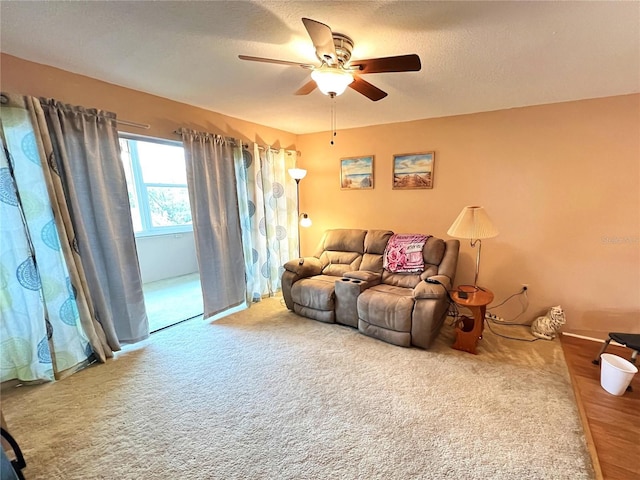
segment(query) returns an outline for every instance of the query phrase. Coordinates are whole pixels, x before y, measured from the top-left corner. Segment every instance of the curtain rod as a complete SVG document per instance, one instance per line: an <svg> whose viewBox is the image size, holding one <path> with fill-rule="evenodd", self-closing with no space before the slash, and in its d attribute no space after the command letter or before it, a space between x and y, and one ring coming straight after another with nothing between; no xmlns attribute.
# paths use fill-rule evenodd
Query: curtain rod
<svg viewBox="0 0 640 480"><path fill-rule="evenodd" d="M301 152L296 150L288 150L279 148L275 148L270 146L264 146L258 145L258 149L263 150L267 150L267 149L273 152L277 153L281 150L282 150L289 155L291 155L295 153L299 156L301 156Z"/></svg>
<svg viewBox="0 0 640 480"><path fill-rule="evenodd" d="M209 135L216 135L220 137L223 137L226 141L230 143L234 146L237 146L235 139L231 137L226 137L222 135L216 134L210 134L206 133ZM180 130L176 130L172 132L176 135L182 136L182 132ZM248 147L248 145L244 144L241 145L244 147ZM207 132L202 132L205 133Z"/></svg>
<svg viewBox="0 0 640 480"><path fill-rule="evenodd" d="M277 153L282 149L277 149L270 146L266 146L258 145L258 149L264 150L268 149ZM295 153L299 156L301 156L301 152L296 150L283 150L289 155ZM223 137L228 141L234 146L238 146L235 141L232 137ZM248 148L249 144L241 142L241 146L244 148ZM182 132L179 130L175 130L173 133L181 136Z"/></svg>
<svg viewBox="0 0 640 480"><path fill-rule="evenodd" d="M135 122L124 120L122 120L116 119L116 122L120 124L134 127L144 129L150 129L150 125L148 124L143 124Z"/></svg>

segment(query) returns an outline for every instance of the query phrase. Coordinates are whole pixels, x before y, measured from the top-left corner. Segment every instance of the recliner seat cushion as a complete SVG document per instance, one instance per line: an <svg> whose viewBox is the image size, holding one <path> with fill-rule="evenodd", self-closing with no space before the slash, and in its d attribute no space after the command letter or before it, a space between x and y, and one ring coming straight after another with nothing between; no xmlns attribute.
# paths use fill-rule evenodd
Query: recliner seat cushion
<svg viewBox="0 0 640 480"><path fill-rule="evenodd" d="M309 308L317 310L334 310L335 302L335 282L342 277L326 275L318 275L308 278L302 279L294 283L291 289L291 293L294 303Z"/></svg>
<svg viewBox="0 0 640 480"><path fill-rule="evenodd" d="M382 283L392 286L411 289L415 288L422 280L420 274L406 273L392 273L386 270L384 270L382 274Z"/></svg>
<svg viewBox="0 0 640 480"><path fill-rule="evenodd" d="M370 288L364 291L358 298L357 304L358 308L358 315L360 319L369 324L385 329L392 330L398 332L411 332L412 316L415 301L412 295L412 289L389 285L380 284Z"/></svg>

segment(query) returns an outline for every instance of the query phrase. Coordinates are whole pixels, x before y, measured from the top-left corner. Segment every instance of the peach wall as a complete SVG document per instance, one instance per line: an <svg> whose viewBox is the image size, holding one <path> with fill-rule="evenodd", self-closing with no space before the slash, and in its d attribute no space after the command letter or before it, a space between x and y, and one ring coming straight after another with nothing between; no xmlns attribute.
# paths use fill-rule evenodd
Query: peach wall
<svg viewBox="0 0 640 480"><path fill-rule="evenodd" d="M55 98L62 101L116 112L121 119L151 124L151 130L122 127L122 131L176 140L173 130L183 126L302 151L301 164L310 171L301 184L301 208L312 216L314 226L302 232L303 254L312 252L324 228L388 228L398 232L425 232L448 239L446 231L464 205L483 204L501 232L498 237L484 241L480 282L495 292L498 301L519 290L521 283L529 283L530 307L519 319L529 322L552 305L561 304L566 310L569 330L607 331L613 329L640 332L640 94L377 126L339 131L334 147L329 146L329 133L296 135L2 54L0 58L0 85L3 91ZM392 154L435 150L435 187L431 190L391 190ZM339 157L375 154L375 189L365 191L344 191L339 188ZM472 283L475 252L463 241L456 283ZM521 307L516 299L495 312L507 319L517 314Z"/></svg>
<svg viewBox="0 0 640 480"><path fill-rule="evenodd" d="M501 234L484 242L479 283L496 292L496 302L519 290L522 283L529 284L529 309L518 319L529 322L553 305L561 304L567 315L567 330L595 330L624 329L640 333L640 94L383 125L339 131L332 148L328 132L298 136L298 149L302 151L301 166L309 170L301 185L301 208L313 219L313 227L302 231L303 254L312 252L324 229L337 227L366 228L386 228L405 233L422 232L448 239L446 231L465 205L484 205ZM429 190L391 190L392 154L420 152L435 151L435 186ZM374 190L355 191L339 189L339 158L374 154ZM456 283L473 283L475 251L463 240ZM505 318L511 318L521 311L520 296L495 312Z"/></svg>
<svg viewBox="0 0 640 480"><path fill-rule="evenodd" d="M10 55L0 54L0 84L3 91L39 97L50 97L63 102L115 112L120 119L151 125L148 130L120 125L119 130L136 134L175 140L180 138L172 132L181 127L184 127L231 136L246 141L288 149L295 149L296 135L279 130L231 117L207 110L138 91L133 90L55 68L31 62Z"/></svg>

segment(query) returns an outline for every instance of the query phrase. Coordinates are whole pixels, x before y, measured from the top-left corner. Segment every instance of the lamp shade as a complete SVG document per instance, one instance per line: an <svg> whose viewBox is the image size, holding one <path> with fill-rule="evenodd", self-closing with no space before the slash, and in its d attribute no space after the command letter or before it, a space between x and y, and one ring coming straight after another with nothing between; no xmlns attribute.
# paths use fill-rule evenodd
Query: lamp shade
<svg viewBox="0 0 640 480"><path fill-rule="evenodd" d="M307 172L305 169L297 168L292 168L288 170L288 171L291 177L296 180L300 180L306 176Z"/></svg>
<svg viewBox="0 0 640 480"><path fill-rule="evenodd" d="M354 81L353 75L337 67L329 67L325 65L324 66L311 72L311 77L316 83L321 92L326 95L334 94L337 96L342 94L346 90L347 86Z"/></svg>
<svg viewBox="0 0 640 480"><path fill-rule="evenodd" d="M300 217L300 226L307 228L311 226L312 224L312 222L307 213L302 213Z"/></svg>
<svg viewBox="0 0 640 480"><path fill-rule="evenodd" d="M483 207L479 206L467 206L462 210L447 232L452 237L468 239L478 239L491 238L497 236L499 232L495 227Z"/></svg>

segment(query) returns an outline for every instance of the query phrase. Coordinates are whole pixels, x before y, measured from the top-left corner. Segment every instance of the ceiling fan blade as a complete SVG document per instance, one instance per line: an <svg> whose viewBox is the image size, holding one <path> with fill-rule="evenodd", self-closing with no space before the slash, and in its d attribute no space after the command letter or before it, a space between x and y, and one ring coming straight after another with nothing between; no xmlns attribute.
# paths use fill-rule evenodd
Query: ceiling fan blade
<svg viewBox="0 0 640 480"><path fill-rule="evenodd" d="M298 95L306 95L312 92L316 87L317 86L315 81L311 80L310 81L306 83L301 87L293 94Z"/></svg>
<svg viewBox="0 0 640 480"><path fill-rule="evenodd" d="M354 81L348 86L355 90L368 98L373 101L378 101L382 99L388 95L387 93L377 87L366 81L358 77L354 77Z"/></svg>
<svg viewBox="0 0 640 480"><path fill-rule="evenodd" d="M286 65L297 66L307 69L311 69L315 68L314 65L282 60L272 59L262 57L258 57L243 55L239 55L238 57L243 60L267 63Z"/></svg>
<svg viewBox="0 0 640 480"><path fill-rule="evenodd" d="M359 60L351 62L350 67L358 67L359 69L358 74L380 73L393 72L418 71L421 69L421 62L419 56L415 54L410 54L404 55L390 57L376 58L364 60Z"/></svg>
<svg viewBox="0 0 640 480"><path fill-rule="evenodd" d="M333 34L330 27L324 24L308 18L301 18L313 43L318 57L330 65L334 65L338 62L333 38Z"/></svg>

